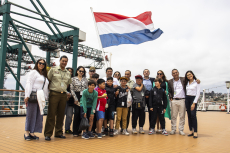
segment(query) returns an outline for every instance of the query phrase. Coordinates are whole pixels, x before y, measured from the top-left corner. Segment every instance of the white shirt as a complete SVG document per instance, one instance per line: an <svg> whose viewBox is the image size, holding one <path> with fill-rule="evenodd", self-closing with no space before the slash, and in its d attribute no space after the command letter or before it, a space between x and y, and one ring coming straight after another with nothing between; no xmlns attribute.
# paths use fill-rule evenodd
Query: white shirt
<svg viewBox="0 0 230 153"><path fill-rule="evenodd" d="M43 85L44 81L44 76L39 74L37 70L33 70L31 71L30 72L26 82L25 93L25 98L28 97L30 97L31 92L34 91L42 90ZM48 86L49 82L47 78L46 77L46 81L43 89L45 97L45 99L48 99L49 89L48 91Z"/></svg>
<svg viewBox="0 0 230 153"><path fill-rule="evenodd" d="M198 99L200 95L200 84L199 84L194 80L190 85L188 81L188 83L186 87L186 95L192 96L196 96L193 102L193 103L197 103Z"/></svg>
<svg viewBox="0 0 230 153"><path fill-rule="evenodd" d="M113 78L113 85L117 85L120 86L120 84L117 78ZM106 81L107 81L107 77L102 78Z"/></svg>
<svg viewBox="0 0 230 153"><path fill-rule="evenodd" d="M184 91L182 83L181 85L181 80L180 79L177 81L176 82L173 78L174 95L173 99L174 98L185 98L185 94Z"/></svg>

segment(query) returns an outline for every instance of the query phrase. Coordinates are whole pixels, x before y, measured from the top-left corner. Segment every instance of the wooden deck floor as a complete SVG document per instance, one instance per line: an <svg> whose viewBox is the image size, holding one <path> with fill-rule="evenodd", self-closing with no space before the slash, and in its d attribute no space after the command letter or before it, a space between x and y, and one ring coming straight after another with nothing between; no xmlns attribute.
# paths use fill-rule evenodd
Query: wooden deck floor
<svg viewBox="0 0 230 153"><path fill-rule="evenodd" d="M72 135L66 134L67 139L60 139L52 137L51 136L52 140L48 142L44 139L43 133L39 133L36 135L40 137L41 140L25 141L23 136L24 132L25 121L25 117L14 117L0 118L0 153L11 152L15 152L19 153L23 152L40 152L44 153L57 152L67 153L74 152L80 153L93 152L122 153L133 152L137 152L141 153L148 152L161 152L165 153L180 152L182 153L187 152L210 152L208 153L215 152L230 152L230 114L226 114L226 112L208 112L198 112L198 139L194 139L190 137L178 135L178 130L176 135L172 135L166 136L159 134L152 135L148 135L148 125L147 118L146 119L147 124L143 127L147 134L142 134L132 135L128 136L120 135L113 137L104 137L101 139L94 138L96 139L85 140L79 137L73 137ZM171 129L170 120L166 119L166 127L169 133ZM189 131L188 128L187 115L186 118L186 123L184 131L187 135ZM44 116L43 126L45 124L46 116ZM129 127L129 131L131 131L131 124Z"/></svg>

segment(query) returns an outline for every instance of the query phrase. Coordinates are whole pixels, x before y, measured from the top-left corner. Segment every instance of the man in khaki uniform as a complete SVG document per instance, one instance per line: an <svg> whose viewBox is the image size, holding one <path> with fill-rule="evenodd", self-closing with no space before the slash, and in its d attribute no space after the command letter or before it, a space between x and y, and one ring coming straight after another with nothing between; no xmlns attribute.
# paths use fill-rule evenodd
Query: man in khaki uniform
<svg viewBox="0 0 230 153"><path fill-rule="evenodd" d="M89 70L89 76L88 81L92 80L92 75L96 73L96 71L95 67L93 67L91 66Z"/></svg>
<svg viewBox="0 0 230 153"><path fill-rule="evenodd" d="M55 137L60 138L65 138L67 137L63 136L62 129L65 112L66 103L67 99L67 87L71 82L71 76L70 72L66 69L65 68L69 59L65 56L60 57L60 66L55 67L50 69L47 76L50 82L49 85L50 92L49 97L49 102L48 111L45 128L44 134L45 136L45 140L51 141L50 140L52 139L50 137L52 136L54 127L55 125ZM55 116L56 118L56 125L55 122Z"/></svg>

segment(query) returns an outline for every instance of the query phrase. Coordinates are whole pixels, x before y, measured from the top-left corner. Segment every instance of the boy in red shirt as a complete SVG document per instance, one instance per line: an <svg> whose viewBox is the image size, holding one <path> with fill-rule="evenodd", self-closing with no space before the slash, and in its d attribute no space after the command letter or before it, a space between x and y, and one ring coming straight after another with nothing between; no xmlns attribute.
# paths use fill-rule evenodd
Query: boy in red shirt
<svg viewBox="0 0 230 153"><path fill-rule="evenodd" d="M98 138L102 138L102 136L101 131L104 118L105 114L105 109L107 101L107 96L105 88L105 80L103 79L98 79L97 81L98 87L95 89L98 93L98 98L96 108L97 125L97 136Z"/></svg>

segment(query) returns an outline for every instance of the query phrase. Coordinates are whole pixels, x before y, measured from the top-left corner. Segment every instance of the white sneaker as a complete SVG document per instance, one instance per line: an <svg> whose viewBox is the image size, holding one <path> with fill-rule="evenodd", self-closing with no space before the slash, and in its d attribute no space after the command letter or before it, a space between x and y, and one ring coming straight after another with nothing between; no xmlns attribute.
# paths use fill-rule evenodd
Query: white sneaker
<svg viewBox="0 0 230 153"><path fill-rule="evenodd" d="M172 135L173 135L177 132L174 130L173 130L169 133Z"/></svg>
<svg viewBox="0 0 230 153"><path fill-rule="evenodd" d="M113 134L116 135L120 134L119 133L117 129L115 129Z"/></svg>
<svg viewBox="0 0 230 153"><path fill-rule="evenodd" d="M143 129L143 127L139 127L139 133L144 134L145 133Z"/></svg>
<svg viewBox="0 0 230 153"><path fill-rule="evenodd" d="M179 134L185 136L185 133L183 131L179 131Z"/></svg>
<svg viewBox="0 0 230 153"><path fill-rule="evenodd" d="M168 136L168 134L166 130L164 129L163 128L162 133L163 135Z"/></svg>
<svg viewBox="0 0 230 153"><path fill-rule="evenodd" d="M137 134L136 128L133 128L132 131L133 134Z"/></svg>
<svg viewBox="0 0 230 153"><path fill-rule="evenodd" d="M149 135L155 134L155 130L151 128L150 127Z"/></svg>
<svg viewBox="0 0 230 153"><path fill-rule="evenodd" d="M129 134L126 129L123 129L123 130L122 134L125 135L129 135Z"/></svg>

